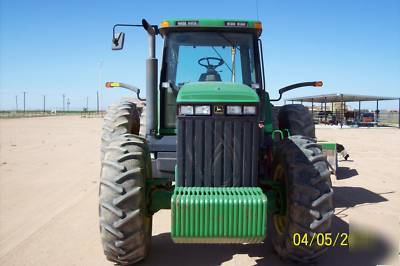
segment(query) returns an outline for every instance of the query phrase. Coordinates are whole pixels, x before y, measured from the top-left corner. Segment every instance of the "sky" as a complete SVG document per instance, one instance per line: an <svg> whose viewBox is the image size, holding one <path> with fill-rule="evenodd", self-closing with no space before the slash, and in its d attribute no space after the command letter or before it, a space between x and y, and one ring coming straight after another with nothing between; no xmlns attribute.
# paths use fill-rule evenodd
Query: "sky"
<svg viewBox="0 0 400 266"><path fill-rule="evenodd" d="M0 11L0 109L15 109L18 96L18 109L22 108L23 91L26 91L26 109L40 109L43 105L43 95L46 95L46 109L62 108L64 95L71 103L70 108L80 110L85 106L87 96L91 110L96 108L96 94L99 89L102 108L124 95L130 94L122 89L104 89L104 82L113 80L133 84L145 90L145 61L147 54L147 37L144 31L138 28L127 28L124 51L111 51L112 26L116 23L139 23L143 17L155 25L168 18L211 18L260 19L264 25L262 36L266 74L266 85L271 97L276 97L278 89L290 84L305 81L324 80L324 88L302 88L286 93L283 98L330 93L346 93L400 97L400 0L363 0L345 1L307 0L297 1L283 0L269 1L257 0L237 1L229 0L175 1L131 1L127 0L111 1L85 1L1 0ZM398 109L398 102L381 103L382 108ZM162 38L157 41L157 56L161 56ZM372 109L376 103L362 105Z"/></svg>

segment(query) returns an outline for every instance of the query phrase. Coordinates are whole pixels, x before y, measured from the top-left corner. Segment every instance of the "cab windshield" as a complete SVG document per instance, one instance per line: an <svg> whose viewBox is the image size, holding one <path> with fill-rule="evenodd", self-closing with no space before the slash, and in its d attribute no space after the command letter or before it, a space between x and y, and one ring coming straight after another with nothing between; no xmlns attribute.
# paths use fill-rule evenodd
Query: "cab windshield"
<svg viewBox="0 0 400 266"><path fill-rule="evenodd" d="M199 82L206 81L227 82L240 83L250 85L256 82L256 78L254 58L254 35L250 33L205 32L173 32L168 35L166 46L166 80L179 87L188 82Z"/></svg>
<svg viewBox="0 0 400 266"><path fill-rule="evenodd" d="M192 82L225 82L245 84L249 86L258 82L255 61L255 35L251 33L219 32L170 32L167 36L165 46L163 68L161 82L166 82L171 85L167 88L161 86L161 111L160 122L161 128L167 129L171 129L175 128L176 122L176 98L177 92L184 84Z"/></svg>

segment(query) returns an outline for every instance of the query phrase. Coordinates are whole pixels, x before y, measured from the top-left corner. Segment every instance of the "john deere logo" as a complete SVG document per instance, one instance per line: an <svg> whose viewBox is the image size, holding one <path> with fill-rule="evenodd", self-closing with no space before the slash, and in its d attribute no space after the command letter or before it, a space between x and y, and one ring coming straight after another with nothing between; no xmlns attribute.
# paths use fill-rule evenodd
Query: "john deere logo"
<svg viewBox="0 0 400 266"><path fill-rule="evenodd" d="M221 105L217 105L215 106L214 107L214 113L217 114L224 114L224 107Z"/></svg>

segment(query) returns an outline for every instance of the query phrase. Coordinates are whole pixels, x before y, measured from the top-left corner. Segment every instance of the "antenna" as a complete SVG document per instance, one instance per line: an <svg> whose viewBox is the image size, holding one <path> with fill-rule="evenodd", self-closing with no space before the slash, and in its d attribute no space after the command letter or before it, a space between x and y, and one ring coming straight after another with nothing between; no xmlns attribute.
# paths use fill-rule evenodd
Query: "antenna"
<svg viewBox="0 0 400 266"><path fill-rule="evenodd" d="M259 19L259 11L258 4L258 0L256 0L256 17L258 21Z"/></svg>

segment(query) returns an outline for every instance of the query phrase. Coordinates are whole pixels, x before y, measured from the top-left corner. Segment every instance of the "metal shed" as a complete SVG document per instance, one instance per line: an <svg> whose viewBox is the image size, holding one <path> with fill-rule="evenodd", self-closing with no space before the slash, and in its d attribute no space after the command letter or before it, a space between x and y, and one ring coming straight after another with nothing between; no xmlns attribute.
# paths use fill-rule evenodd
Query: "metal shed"
<svg viewBox="0 0 400 266"><path fill-rule="evenodd" d="M285 100L285 104L288 101L295 102L299 102L302 104L306 102L311 103L311 111L314 115L314 104L319 103L325 107L320 109L324 109L325 115L327 112L327 103L331 103L333 108L334 103L340 103L340 113L344 114L345 110L345 102L358 102L358 117L360 120L361 110L361 102L369 102L373 101L376 102L376 108L375 113L378 123L379 115L379 101L398 100L398 126L400 129L400 98L396 97L376 96L365 95L345 94L341 94L337 93L335 94L329 94L309 96L290 98ZM341 115L340 118L340 125L343 126L344 115ZM326 114L325 119L326 121Z"/></svg>

